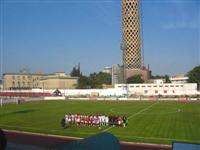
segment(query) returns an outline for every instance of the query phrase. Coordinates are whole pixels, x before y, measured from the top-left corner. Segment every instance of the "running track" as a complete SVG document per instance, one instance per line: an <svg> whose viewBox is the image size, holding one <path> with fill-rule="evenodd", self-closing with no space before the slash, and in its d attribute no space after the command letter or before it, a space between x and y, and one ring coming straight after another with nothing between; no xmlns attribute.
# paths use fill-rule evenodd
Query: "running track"
<svg viewBox="0 0 200 150"><path fill-rule="evenodd" d="M9 143L24 144L28 145L41 147L46 148L50 148L56 145L60 144L64 142L68 142L80 140L77 138L64 137L54 136L44 135L28 133L23 132L13 131L4 130L4 132L7 138L7 142ZM146 144L139 144L131 143L121 142L121 149L124 150L171 150L171 146L162 145Z"/></svg>

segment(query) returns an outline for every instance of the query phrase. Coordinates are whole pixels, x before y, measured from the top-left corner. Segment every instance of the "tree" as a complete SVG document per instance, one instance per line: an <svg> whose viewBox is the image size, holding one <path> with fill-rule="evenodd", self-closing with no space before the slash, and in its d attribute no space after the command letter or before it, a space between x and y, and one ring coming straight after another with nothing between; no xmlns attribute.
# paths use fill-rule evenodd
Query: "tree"
<svg viewBox="0 0 200 150"><path fill-rule="evenodd" d="M73 67L73 68L70 74L72 76L76 76L77 73L76 68L77 67Z"/></svg>
<svg viewBox="0 0 200 150"><path fill-rule="evenodd" d="M72 76L81 77L82 75L81 71L80 70L80 62L78 65L78 69L75 65L75 68L74 66L70 74Z"/></svg>
<svg viewBox="0 0 200 150"><path fill-rule="evenodd" d="M90 77L85 76L81 76L79 79L78 89L79 88L102 88L102 85L105 84L111 84L111 75L106 73L100 72L98 73L93 73L88 76Z"/></svg>
<svg viewBox="0 0 200 150"><path fill-rule="evenodd" d="M164 76L165 80L166 83L171 83L171 80L170 80L168 75L166 75Z"/></svg>
<svg viewBox="0 0 200 150"><path fill-rule="evenodd" d="M169 75L163 75L165 76L161 75L155 75L154 77L150 71L150 79L165 79L166 84L167 83L171 83L170 78L169 80Z"/></svg>
<svg viewBox="0 0 200 150"><path fill-rule="evenodd" d="M199 86L200 82L200 65L198 66L197 66L190 71L188 73L189 80L187 80L191 83L197 83L198 89L200 88Z"/></svg>
<svg viewBox="0 0 200 150"><path fill-rule="evenodd" d="M111 84L112 80L111 74L100 72L97 77L98 79L99 81L100 79L101 84Z"/></svg>
<svg viewBox="0 0 200 150"><path fill-rule="evenodd" d="M111 84L111 75L107 73L99 72L100 73L96 74L96 78L94 79L96 84L95 87L96 88L102 88L102 85L105 84Z"/></svg>
<svg viewBox="0 0 200 150"><path fill-rule="evenodd" d="M140 77L142 77L141 73L140 75L136 75L128 78L127 81L127 83L144 83L144 80Z"/></svg>
<svg viewBox="0 0 200 150"><path fill-rule="evenodd" d="M91 81L89 77L85 76L81 76L78 81L78 88L83 89L87 89L91 88Z"/></svg>
<svg viewBox="0 0 200 150"><path fill-rule="evenodd" d="M90 74L90 77L89 75L91 82L91 88L102 88L102 85L105 84L111 84L111 75L107 73L100 72L98 73L94 73Z"/></svg>

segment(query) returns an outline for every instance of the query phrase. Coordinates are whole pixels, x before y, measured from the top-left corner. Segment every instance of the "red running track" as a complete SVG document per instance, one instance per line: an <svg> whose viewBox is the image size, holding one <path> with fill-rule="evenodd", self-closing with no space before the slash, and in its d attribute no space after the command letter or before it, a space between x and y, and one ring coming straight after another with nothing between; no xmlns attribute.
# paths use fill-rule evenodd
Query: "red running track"
<svg viewBox="0 0 200 150"><path fill-rule="evenodd" d="M65 142L70 142L80 140L77 138L63 137L39 134L26 133L24 132L12 131L4 130L4 132L7 138L7 142L10 143L22 144L41 147L48 148L50 148L56 145L58 145ZM171 150L171 146L162 145L146 144L137 144L131 143L121 142L121 149L124 150Z"/></svg>

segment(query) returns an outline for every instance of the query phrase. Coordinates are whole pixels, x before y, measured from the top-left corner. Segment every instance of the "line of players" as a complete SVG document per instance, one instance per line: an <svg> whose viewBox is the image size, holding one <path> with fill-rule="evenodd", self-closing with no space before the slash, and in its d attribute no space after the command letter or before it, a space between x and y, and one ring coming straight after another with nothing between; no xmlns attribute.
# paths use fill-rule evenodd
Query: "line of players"
<svg viewBox="0 0 200 150"><path fill-rule="evenodd" d="M61 122L61 124L63 127L70 125L74 124L78 126L80 125L87 126L99 126L97 127L104 126L121 126L125 127L127 124L127 118L124 116L118 115L120 116L114 116L98 115L86 115L72 114L68 114L70 115L65 115Z"/></svg>

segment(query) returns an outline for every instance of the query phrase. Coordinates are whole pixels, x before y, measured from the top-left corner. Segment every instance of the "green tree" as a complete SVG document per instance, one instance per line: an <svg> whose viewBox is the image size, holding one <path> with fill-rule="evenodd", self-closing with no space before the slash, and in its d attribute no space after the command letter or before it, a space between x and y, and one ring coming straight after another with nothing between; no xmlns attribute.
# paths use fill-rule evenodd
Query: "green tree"
<svg viewBox="0 0 200 150"><path fill-rule="evenodd" d="M111 75L107 73L99 72L97 76L97 83L99 83L98 87L99 86L101 89L102 87L102 85L105 84L110 85L111 83L111 79L112 81L111 76Z"/></svg>
<svg viewBox="0 0 200 150"><path fill-rule="evenodd" d="M171 82L168 75L165 75L164 78L166 83L171 83Z"/></svg>
<svg viewBox="0 0 200 150"><path fill-rule="evenodd" d="M78 89L79 88L102 88L102 85L105 84L111 84L111 75L106 73L100 72L98 73L93 73L88 76L89 77L85 76L81 76L79 79Z"/></svg>
<svg viewBox="0 0 200 150"><path fill-rule="evenodd" d="M199 85L200 83L200 65L198 66L197 66L190 71L188 72L189 82L192 83L197 83L198 89L200 89Z"/></svg>
<svg viewBox="0 0 200 150"><path fill-rule="evenodd" d="M161 75L155 75L154 77L150 71L150 79L165 79L166 84L167 83L171 83L170 78L169 80L169 75L163 75L165 76Z"/></svg>
<svg viewBox="0 0 200 150"><path fill-rule="evenodd" d="M102 85L105 84L111 84L111 75L107 73L100 72L97 74L98 73L94 73L90 74L91 84L92 84L91 87L94 88L102 88Z"/></svg>
<svg viewBox="0 0 200 150"><path fill-rule="evenodd" d="M82 76L82 74L80 70L80 62L78 65L78 69L75 65L75 68L74 66L70 74L71 76L80 77Z"/></svg>
<svg viewBox="0 0 200 150"><path fill-rule="evenodd" d="M140 77L142 77L141 73L140 75L136 75L128 78L127 81L127 83L144 83L144 80Z"/></svg>
<svg viewBox="0 0 200 150"><path fill-rule="evenodd" d="M81 76L78 81L78 87L77 88L83 89L87 89L91 88L91 81L89 77L85 76Z"/></svg>

